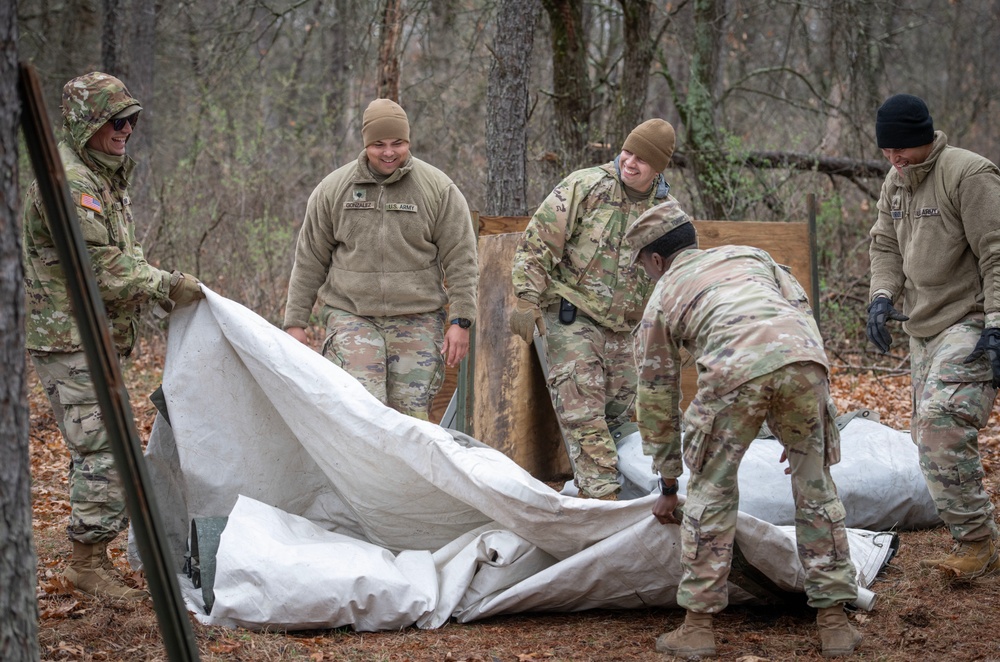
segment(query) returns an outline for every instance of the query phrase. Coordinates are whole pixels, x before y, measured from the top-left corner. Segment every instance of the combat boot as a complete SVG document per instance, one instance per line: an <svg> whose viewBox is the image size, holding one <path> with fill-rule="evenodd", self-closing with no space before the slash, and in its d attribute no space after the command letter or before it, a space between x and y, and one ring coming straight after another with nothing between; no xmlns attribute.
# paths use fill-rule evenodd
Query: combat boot
<svg viewBox="0 0 1000 662"><path fill-rule="evenodd" d="M817 616L817 625L820 635L822 656L830 658L849 655L853 653L857 645L862 641L863 637L851 624L841 604L831 607L818 609Z"/></svg>
<svg viewBox="0 0 1000 662"><path fill-rule="evenodd" d="M87 544L73 541L73 550L71 559L63 577L78 590L94 596L132 599L144 598L148 596L146 592L128 587L118 578L107 555L107 543Z"/></svg>
<svg viewBox="0 0 1000 662"><path fill-rule="evenodd" d="M675 630L661 635L657 638L655 648L659 652L688 659L696 657L714 657L716 653L714 634L712 629L713 617L712 613L697 613L687 610L684 623Z"/></svg>
<svg viewBox="0 0 1000 662"><path fill-rule="evenodd" d="M992 538L986 538L981 540L968 542L960 541L953 548L950 555L940 561L934 566L947 575L958 578L975 578L1000 569L1000 552Z"/></svg>

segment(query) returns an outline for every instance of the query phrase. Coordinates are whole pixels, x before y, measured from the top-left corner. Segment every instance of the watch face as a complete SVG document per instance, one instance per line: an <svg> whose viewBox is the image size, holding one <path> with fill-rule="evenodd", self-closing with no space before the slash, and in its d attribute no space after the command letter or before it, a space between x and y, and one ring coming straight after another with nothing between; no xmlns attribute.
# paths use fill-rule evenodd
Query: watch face
<svg viewBox="0 0 1000 662"><path fill-rule="evenodd" d="M464 329L468 329L471 325L472 321L465 318L456 318L451 321L452 324L456 324L460 326L460 327Z"/></svg>

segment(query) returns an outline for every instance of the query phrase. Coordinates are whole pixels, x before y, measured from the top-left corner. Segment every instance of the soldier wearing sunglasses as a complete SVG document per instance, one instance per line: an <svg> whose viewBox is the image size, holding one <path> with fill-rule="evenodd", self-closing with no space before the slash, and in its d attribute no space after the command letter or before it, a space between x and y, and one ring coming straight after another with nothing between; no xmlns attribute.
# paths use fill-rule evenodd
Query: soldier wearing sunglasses
<svg viewBox="0 0 1000 662"><path fill-rule="evenodd" d="M84 593L115 598L143 598L147 593L126 586L107 554L107 544L128 526L122 483L114 464L95 390L67 293L66 275L56 253L36 181L29 188L24 205L23 244L27 314L26 344L70 453L69 487L71 510L67 529L72 545L72 556L64 578ZM125 150L142 108L119 79L96 71L69 81L63 88L62 102L65 136L59 145L59 152L106 312L115 346L122 359L130 354L136 341L141 307L156 303L167 311L203 297L198 279L178 271L163 271L148 264L136 236L128 185L135 164Z"/></svg>

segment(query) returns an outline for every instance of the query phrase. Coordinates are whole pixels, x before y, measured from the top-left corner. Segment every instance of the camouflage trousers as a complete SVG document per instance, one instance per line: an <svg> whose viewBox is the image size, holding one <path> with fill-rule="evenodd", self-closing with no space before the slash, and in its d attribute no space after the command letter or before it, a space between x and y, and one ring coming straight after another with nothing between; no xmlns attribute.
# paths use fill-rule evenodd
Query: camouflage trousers
<svg viewBox="0 0 1000 662"><path fill-rule="evenodd" d="M631 420L636 395L637 377L634 336L627 332L615 332L602 327L580 313L569 326L558 321L558 312L545 311L548 376L547 385L562 432L567 442L574 469L576 485L585 496L600 497L619 490L617 462L618 456L613 431Z"/></svg>
<svg viewBox="0 0 1000 662"><path fill-rule="evenodd" d="M34 366L48 397L53 413L70 453L69 488L71 512L67 529L70 539L85 544L95 544L109 541L128 526L123 485L114 460L90 371L84 352L54 353L30 351Z"/></svg>
<svg viewBox="0 0 1000 662"><path fill-rule="evenodd" d="M923 339L911 338L912 408L911 434L919 450L920 465L928 488L942 519L957 541L974 541L997 536L993 505L983 486L984 470L980 458L978 432L988 421L997 392L991 384L992 372L986 356L971 364L962 363L978 342L983 326L982 316L973 316L953 325L932 338Z"/></svg>
<svg viewBox="0 0 1000 662"><path fill-rule="evenodd" d="M748 382L721 398L707 401L700 392L692 403L699 427L685 427L684 458L691 471L681 527L682 575L677 592L678 605L698 613L718 613L728 605L727 582L731 568L739 502L737 475L742 458L765 421L784 447L789 461L792 492L796 508L795 527L798 557L805 571L805 589L810 607L822 608L857 599L856 570L851 560L845 521L846 513L829 470L829 461L839 458L839 438L825 368L813 362L794 363Z"/></svg>
<svg viewBox="0 0 1000 662"><path fill-rule="evenodd" d="M428 313L382 317L361 317L339 309L324 307L321 315L326 315L326 338L322 351L323 356L342 368L361 383L369 393L396 411L424 420L429 420L431 403L443 384L445 367L443 354L445 313L444 309Z"/></svg>

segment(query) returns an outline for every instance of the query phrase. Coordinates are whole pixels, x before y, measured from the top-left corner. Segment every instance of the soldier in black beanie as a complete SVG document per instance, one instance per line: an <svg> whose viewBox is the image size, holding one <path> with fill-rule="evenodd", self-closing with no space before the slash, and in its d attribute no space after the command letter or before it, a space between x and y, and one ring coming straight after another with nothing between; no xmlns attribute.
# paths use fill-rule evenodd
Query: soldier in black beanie
<svg viewBox="0 0 1000 662"><path fill-rule="evenodd" d="M956 543L950 553L921 561L921 566L937 568L951 577L977 577L1000 569L994 508L982 484L983 471L977 433L987 422L1000 385L1000 169L989 160L972 152L948 145L945 133L936 130L925 102L914 95L898 94L887 99L877 111L875 127L877 143L893 168L885 178L877 206L879 216L870 232L871 281L867 328L868 339L884 354L893 344L886 326L887 320L899 321L909 338L914 409L910 426L928 488Z"/></svg>

